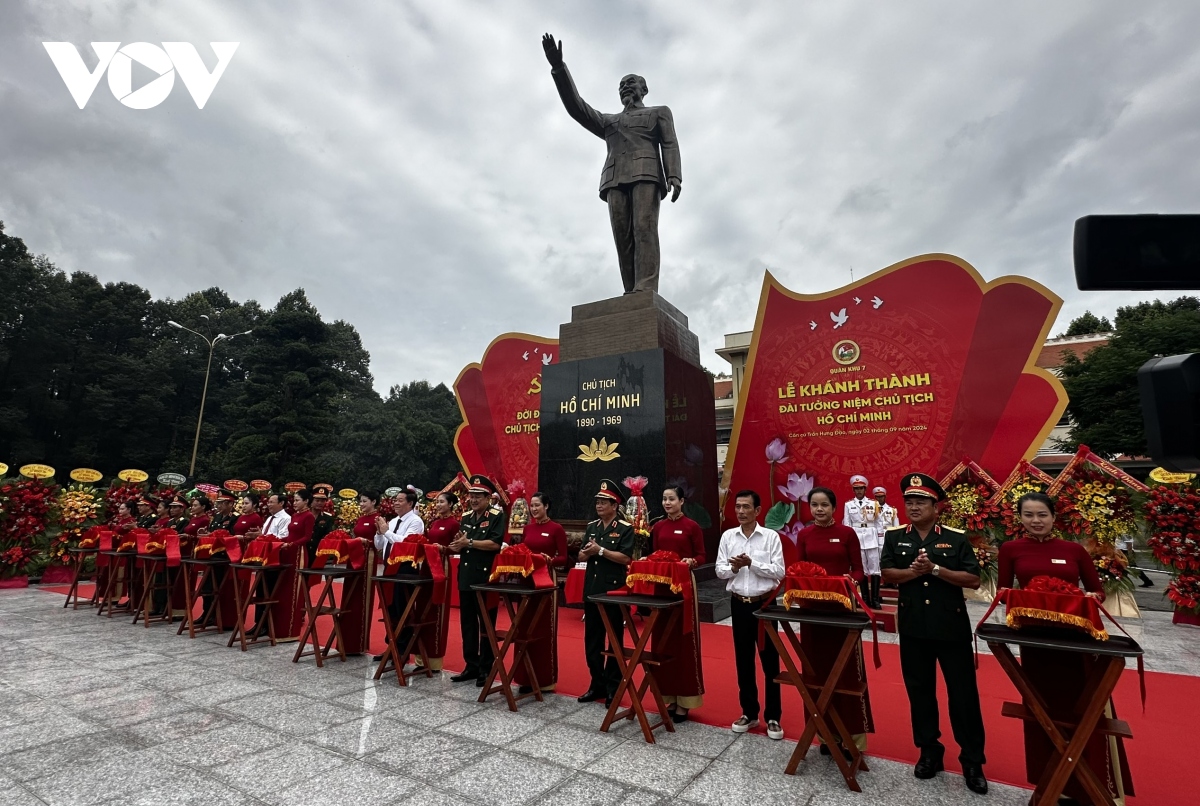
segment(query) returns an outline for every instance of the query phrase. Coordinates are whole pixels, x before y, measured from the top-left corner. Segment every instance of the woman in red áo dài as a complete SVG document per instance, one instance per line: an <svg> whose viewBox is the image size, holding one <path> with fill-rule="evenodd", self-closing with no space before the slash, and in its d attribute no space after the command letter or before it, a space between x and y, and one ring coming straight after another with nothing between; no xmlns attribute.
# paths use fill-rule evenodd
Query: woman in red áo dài
<svg viewBox="0 0 1200 806"><path fill-rule="evenodd" d="M661 665L655 675L673 721L679 723L686 721L691 709L700 707L703 702L704 687L701 660L701 634L698 615L698 597L693 597L693 613L683 613L681 617L693 619L692 631L686 633L680 626L665 641L659 651L660 634L665 628L665 622L660 622L652 639L657 652L662 651L671 656L670 660ZM685 492L680 486L665 488L662 497L662 503L666 516L653 524L650 535L652 551L666 550L678 554L681 560L693 568L706 561L702 529L695 521L683 514Z"/></svg>
<svg viewBox="0 0 1200 806"><path fill-rule="evenodd" d="M432 605L432 613L437 623L423 628L421 636L425 644L430 663L430 669L436 672L442 670L448 639L451 583L449 577L450 570L449 553L445 549L461 529L460 520L452 513L458 499L453 493L441 492L434 502L434 518L426 528L425 536L428 541L442 547L441 559L446 581L442 582L441 601ZM417 589L418 601L414 606L419 612L433 595L432 588L421 587Z"/></svg>
<svg viewBox="0 0 1200 806"><path fill-rule="evenodd" d="M568 560L566 532L561 525L550 519L550 498L546 493L538 491L529 498L530 522L523 527L522 541L533 553L542 555L557 586L559 573L565 576ZM540 690L553 691L557 686L557 594L550 596L547 607L536 626L536 632L541 638L529 644L529 657L534 667ZM532 691L528 673L523 665L515 671L514 679L519 685L519 693L527 693Z"/></svg>
<svg viewBox="0 0 1200 806"><path fill-rule="evenodd" d="M1023 495L1017 502L1024 536L1003 543L999 550L997 590L1014 587L1014 580L1025 588L1035 576L1051 576L1082 587L1088 595L1103 601L1103 586L1089 552L1081 544L1058 538L1053 533L1055 517L1054 504L1049 496L1036 492ZM1022 646L1020 656L1022 668L1046 703L1052 718L1070 721L1079 692L1079 684L1086 676L1092 657L1081 653ZM1118 803L1123 803L1125 796L1135 794L1122 738L1114 737L1118 764L1114 764L1109 738L1097 733L1087 744L1082 757ZM1036 722L1026 721L1024 727L1027 780L1035 785L1039 782L1046 763L1054 752L1048 737ZM1072 777L1062 793L1076 803L1089 804L1094 802ZM1116 718L1110 701L1104 717Z"/></svg>
<svg viewBox="0 0 1200 806"><path fill-rule="evenodd" d="M829 576L849 576L856 588L863 578L861 551L856 532L852 528L835 522L836 498L831 489L816 487L810 491L808 501L814 522L800 532L796 545L799 560L821 565ZM861 639L856 647L854 656L845 667L838 683L838 688L851 690L861 687L863 694L838 693L834 695L834 706L859 751L866 749L866 734L874 732ZM804 675L816 681L825 681L844 640L844 629L804 624L801 629L801 645L815 668L803 670ZM829 754L832 750L821 743L821 754Z"/></svg>

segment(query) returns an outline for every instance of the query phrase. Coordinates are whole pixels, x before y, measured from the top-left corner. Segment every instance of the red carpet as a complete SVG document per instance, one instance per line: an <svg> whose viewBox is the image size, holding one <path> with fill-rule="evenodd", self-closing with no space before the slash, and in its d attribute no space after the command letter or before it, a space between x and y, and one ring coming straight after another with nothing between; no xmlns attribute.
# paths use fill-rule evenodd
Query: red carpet
<svg viewBox="0 0 1200 806"><path fill-rule="evenodd" d="M1147 671L1147 713L1141 712L1136 671L1130 668L1117 688L1115 702L1118 715L1130 723L1135 739L1125 742L1138 795L1129 803L1176 804L1191 802L1193 788L1175 754L1194 745L1194 728L1200 724L1200 677ZM1023 740L1019 721L1000 717L1001 703L1019 699L1014 687L991 655L981 654L978 675L987 734L988 763L984 769L990 780L1025 787ZM876 733L870 736L868 754L913 764L918 756L912 744L907 699L900 673L898 648L890 643L879 646L883 665L878 671L867 665ZM702 623L702 652L704 660L706 691L704 708L693 711L695 721L726 728L740 716L734 667L731 631L726 627ZM583 657L581 611L563 608L559 612L559 694L577 696L585 691L590 680ZM788 739L796 740L803 728L800 697L793 688L783 687L783 723ZM957 748L950 733L943 688L940 695L947 768L958 771ZM455 670L462 668L457 612L451 614L451 634L445 668ZM372 652L383 651L383 624L376 623L372 639ZM68 585L42 588L65 595ZM90 596L91 586L81 586L81 596ZM597 708L597 726L603 713Z"/></svg>

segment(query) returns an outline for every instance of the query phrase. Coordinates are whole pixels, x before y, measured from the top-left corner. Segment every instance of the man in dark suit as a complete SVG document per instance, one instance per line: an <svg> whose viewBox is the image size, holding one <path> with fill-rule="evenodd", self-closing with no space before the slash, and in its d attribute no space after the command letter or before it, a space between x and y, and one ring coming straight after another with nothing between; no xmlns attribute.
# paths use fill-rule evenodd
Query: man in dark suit
<svg viewBox="0 0 1200 806"><path fill-rule="evenodd" d="M964 533L938 524L938 506L947 496L937 481L924 473L907 474L900 483L909 525L886 530L880 563L883 583L899 585L897 626L902 674L909 699L914 741L921 754L913 774L920 779L932 778L943 769L944 746L940 742L939 711L936 688L936 669L940 665L947 690L950 720L966 784L974 793L985 794L989 788L983 772L985 737L972 650L972 629L962 589L977 589L980 584L980 570L975 552Z"/></svg>
<svg viewBox="0 0 1200 806"><path fill-rule="evenodd" d="M558 92L569 114L586 129L607 142L607 157L602 173L599 195L608 205L625 292L657 291L660 261L658 221L660 203L670 189L673 203L681 192L681 161L671 111L667 106L646 107L642 101L648 91L645 79L635 74L625 75L618 86L624 110L615 114L600 113L582 100L563 60L561 43L547 33L543 39L543 46Z"/></svg>

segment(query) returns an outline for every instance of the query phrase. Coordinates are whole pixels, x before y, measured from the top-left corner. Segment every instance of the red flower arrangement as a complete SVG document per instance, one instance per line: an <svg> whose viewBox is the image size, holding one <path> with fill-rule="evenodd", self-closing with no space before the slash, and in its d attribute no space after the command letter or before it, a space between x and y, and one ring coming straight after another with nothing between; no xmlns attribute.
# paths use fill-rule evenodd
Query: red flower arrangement
<svg viewBox="0 0 1200 806"><path fill-rule="evenodd" d="M1060 594L1082 595L1083 591L1077 586L1059 578L1046 575L1034 577L1025 588L1026 591Z"/></svg>
<svg viewBox="0 0 1200 806"><path fill-rule="evenodd" d="M1200 492L1193 487L1155 486L1149 491L1147 513L1152 533L1147 542L1156 559L1179 572L1200 571Z"/></svg>
<svg viewBox="0 0 1200 806"><path fill-rule="evenodd" d="M50 510L57 492L57 485L34 479L24 479L0 485L0 578L21 575L38 552L33 541L45 532Z"/></svg>
<svg viewBox="0 0 1200 806"><path fill-rule="evenodd" d="M1174 603L1177 609L1200 614L1200 576L1193 574L1181 574L1170 582L1166 592L1167 597Z"/></svg>

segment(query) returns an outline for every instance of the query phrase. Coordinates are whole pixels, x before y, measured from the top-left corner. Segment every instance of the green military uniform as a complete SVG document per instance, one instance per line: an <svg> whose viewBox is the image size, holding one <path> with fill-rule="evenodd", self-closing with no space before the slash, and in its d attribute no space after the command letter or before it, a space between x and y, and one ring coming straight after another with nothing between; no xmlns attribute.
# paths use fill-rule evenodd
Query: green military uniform
<svg viewBox="0 0 1200 806"><path fill-rule="evenodd" d="M136 521L137 527L141 529L153 529L157 521L157 517L153 512L147 515L139 516Z"/></svg>
<svg viewBox="0 0 1200 806"><path fill-rule="evenodd" d="M939 713L936 691L936 667L940 664L947 689L951 725L963 766L984 764L984 733L971 643L972 629L962 588L941 579L931 571L899 585L897 625L903 678L909 698L914 739L923 759L931 759L940 770L944 747L940 742ZM882 549L880 569L907 570L923 550L938 572L942 569L980 575L980 569L975 552L964 532L934 523L924 538L912 524L886 530ZM919 495L944 501L945 494L935 480L920 473L904 477L900 486L906 496Z"/></svg>
<svg viewBox="0 0 1200 806"><path fill-rule="evenodd" d="M222 529L232 533L238 517L235 513L231 513L224 515L218 513L213 515L207 528L210 533Z"/></svg>
<svg viewBox="0 0 1200 806"><path fill-rule="evenodd" d="M617 518L607 525L598 519L589 523L585 529L582 546L594 543L601 548L601 553L588 558L585 573L584 589L585 657L591 677L589 692L610 698L614 696L620 681L619 667L613 657L605 658L604 653L607 638L600 612L600 606L589 601L588 597L624 587L628 567L601 555L612 551L633 558L637 539L632 525L620 516L620 507L624 498L617 483L606 479L601 481L601 488L596 497L614 500L619 508ZM614 605L605 605L607 615L620 641L624 639L624 623L620 608Z"/></svg>
<svg viewBox="0 0 1200 806"><path fill-rule="evenodd" d="M457 574L460 596L459 609L464 661L467 666L460 678L466 679L473 673L479 682L490 672L495 659L491 645L486 636L486 629L477 597L471 586L488 582L497 552L473 548L473 542L491 541L498 545L503 545L507 529L507 521L503 508L491 506L480 514L471 510L461 520L461 531L468 540L468 546L462 549ZM490 495L497 491L494 484L487 476L475 475L470 478L469 492ZM497 608L490 608L489 612L494 623Z"/></svg>
<svg viewBox="0 0 1200 806"><path fill-rule="evenodd" d="M333 514L327 511L323 511L315 515L314 528L307 549L308 562L311 564L316 555L317 550L320 543L329 533L333 531L336 525L336 520Z"/></svg>
<svg viewBox="0 0 1200 806"><path fill-rule="evenodd" d="M584 585L585 615L585 657L591 677L590 690L599 693L603 692L607 698L613 697L620 682L620 672L614 658L603 656L607 638L598 605L588 602L589 596L608 592L625 586L627 567L597 554L587 560ZM606 553L612 551L632 558L635 549L636 537L632 524L619 517L606 526L601 520L592 521L586 527L582 543L595 542ZM609 620L618 636L623 640L624 624L621 609L614 605L605 605Z"/></svg>

